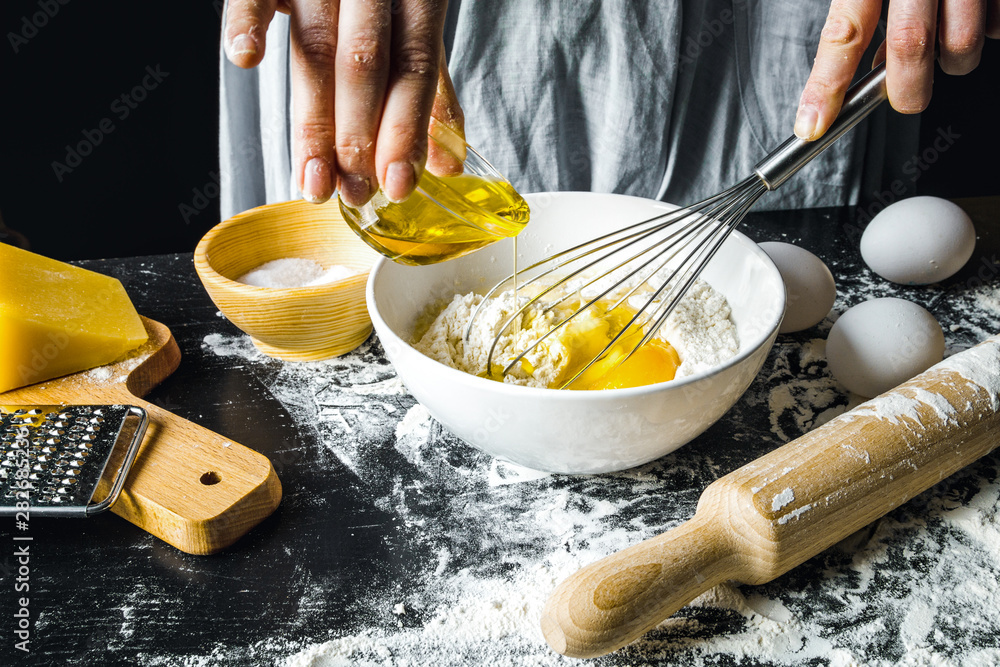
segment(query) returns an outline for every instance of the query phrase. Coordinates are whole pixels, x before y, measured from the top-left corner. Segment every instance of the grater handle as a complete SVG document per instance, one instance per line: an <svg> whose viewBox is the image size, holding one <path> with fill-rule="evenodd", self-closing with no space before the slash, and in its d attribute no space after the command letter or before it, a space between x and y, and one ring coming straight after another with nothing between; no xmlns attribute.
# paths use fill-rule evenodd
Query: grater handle
<svg viewBox="0 0 1000 667"><path fill-rule="evenodd" d="M143 408L135 406L129 406L128 413L138 418L139 422L134 432L119 469L112 483L111 489L105 498L100 502L88 505L84 511L87 517L104 511L111 507L120 495L129 472L136 458L143 440L149 421L148 413Z"/></svg>
<svg viewBox="0 0 1000 667"><path fill-rule="evenodd" d="M14 461L17 471L7 470L0 491L5 499L12 498L15 503L0 505L0 517L24 514L50 518L77 518L94 515L110 508L120 494L143 441L148 419L146 411L130 404L30 404L18 403L0 405L0 439L3 443L4 463L8 469ZM109 491L99 503L93 501L113 459L118 459L117 472L104 486ZM10 440L11 428L17 428L18 434ZM21 466L30 467L22 473Z"/></svg>
<svg viewBox="0 0 1000 667"><path fill-rule="evenodd" d="M755 166L755 173L769 190L775 190L799 170L867 116L882 102L887 99L885 63L883 62L869 72L848 90L839 114L825 134L816 140L810 141L801 139L793 135Z"/></svg>

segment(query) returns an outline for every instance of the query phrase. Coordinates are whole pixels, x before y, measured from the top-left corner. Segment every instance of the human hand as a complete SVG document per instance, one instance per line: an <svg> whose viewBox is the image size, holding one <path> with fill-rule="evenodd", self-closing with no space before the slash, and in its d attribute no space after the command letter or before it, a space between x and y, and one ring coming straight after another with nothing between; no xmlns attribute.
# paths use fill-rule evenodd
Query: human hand
<svg viewBox="0 0 1000 667"><path fill-rule="evenodd" d="M985 37L1000 38L1000 0L891 0L888 7L887 36L875 59L876 63L886 60L886 84L890 105L900 113L918 113L926 108L930 100L934 66L935 44L939 51L939 62L944 73L959 75L969 73L978 65ZM816 59L801 97L794 128L795 135L803 139L816 140L828 129L839 112L846 92L878 24L882 4L881 0L833 0L821 37Z"/></svg>
<svg viewBox="0 0 1000 667"><path fill-rule="evenodd" d="M442 36L447 1L441 0L229 0L223 41L228 59L239 67L253 68L264 58L266 30L277 10L290 15L290 27L294 162L298 184L306 199L319 203L332 197L335 184L342 198L351 206L362 206L380 185L389 200L402 201L413 191L427 160L427 130L431 114L462 134L465 122L446 68Z"/></svg>

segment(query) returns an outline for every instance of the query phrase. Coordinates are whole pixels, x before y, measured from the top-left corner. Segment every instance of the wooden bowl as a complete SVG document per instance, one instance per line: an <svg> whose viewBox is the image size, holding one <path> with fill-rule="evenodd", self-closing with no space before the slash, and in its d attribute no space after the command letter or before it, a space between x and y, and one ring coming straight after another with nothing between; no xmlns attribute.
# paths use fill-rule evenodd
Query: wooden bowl
<svg viewBox="0 0 1000 667"><path fill-rule="evenodd" d="M336 202L317 205L300 200L267 205L243 212L215 226L198 243L194 256L196 270L209 295L223 314L250 337L256 347L269 356L292 361L313 361L341 355L355 348L370 335L372 328L365 301L365 287L369 269L379 255L358 238L344 221ZM358 275L318 286L290 288L257 287L236 282L237 278L267 262L283 258L311 259L325 266L342 265L358 270Z"/></svg>

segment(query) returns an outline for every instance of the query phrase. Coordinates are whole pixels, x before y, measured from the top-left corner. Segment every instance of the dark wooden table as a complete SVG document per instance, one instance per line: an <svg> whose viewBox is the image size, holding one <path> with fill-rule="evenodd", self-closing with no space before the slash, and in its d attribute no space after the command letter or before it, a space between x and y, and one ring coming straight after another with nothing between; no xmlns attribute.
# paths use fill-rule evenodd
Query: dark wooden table
<svg viewBox="0 0 1000 667"><path fill-rule="evenodd" d="M348 637L355 643L342 664L580 664L556 657L521 620L514 628L449 633L442 610L459 604L463 582L487 595L503 583L523 587L540 564L552 563L553 554L608 553L689 519L703 486L846 408L850 400L811 351L827 334L830 320L804 333L780 337L757 381L730 413L698 439L666 458L628 473L590 477L544 477L515 484L496 483L497 464L421 417L412 397L400 390L375 338L341 360L301 366L254 355L245 336L219 315L197 280L189 254L82 262L85 267L120 277L141 313L170 326L183 352L181 367L148 397L159 405L269 456L284 486L284 499L277 512L223 554L202 558L180 552L110 513L86 520L33 520L30 571L31 653L13 650L16 564L12 546L13 526L0 525L0 608L3 614L0 664L273 664L313 643ZM678 624L654 632L650 639L592 664L828 664L821 646L870 664L892 664L914 654L907 610L925 600L915 592L922 586L935 587L944 600L963 583L940 574L950 558L965 559L976 585L994 582L975 609L938 604L917 645L923 654L963 662L963 655L1000 656L1000 617L995 596L1000 556L972 543L942 517L941 497L990 521L998 517L973 502L997 485L1000 455L995 452L897 510L847 547L830 550L769 585L739 590L769 625L762 648L735 648L722 638L752 639L763 627L753 613L711 604L683 609ZM941 320L950 350L965 348L1000 326L984 295L998 291L1000 225L977 215L978 252L963 271L942 285L909 289L880 281L862 265L857 248L860 229L854 209L820 209L752 215L742 230L754 239L794 242L825 258L839 283L837 311L874 296L896 295L924 304ZM785 634L805 643L802 648L766 649ZM526 604L548 593L540 583ZM570 524L555 530L556 513Z"/></svg>

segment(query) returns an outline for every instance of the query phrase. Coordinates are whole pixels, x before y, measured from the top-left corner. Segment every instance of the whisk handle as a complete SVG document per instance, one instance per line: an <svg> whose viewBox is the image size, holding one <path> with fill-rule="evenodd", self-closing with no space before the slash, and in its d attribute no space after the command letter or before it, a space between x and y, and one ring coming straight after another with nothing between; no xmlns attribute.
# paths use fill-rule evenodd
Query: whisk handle
<svg viewBox="0 0 1000 667"><path fill-rule="evenodd" d="M827 132L821 137L813 141L808 141L792 136L755 166L755 172L769 190L774 190L825 149L864 118L882 102L887 99L885 80L885 66L883 62L863 77L853 86L847 92L840 112Z"/></svg>

